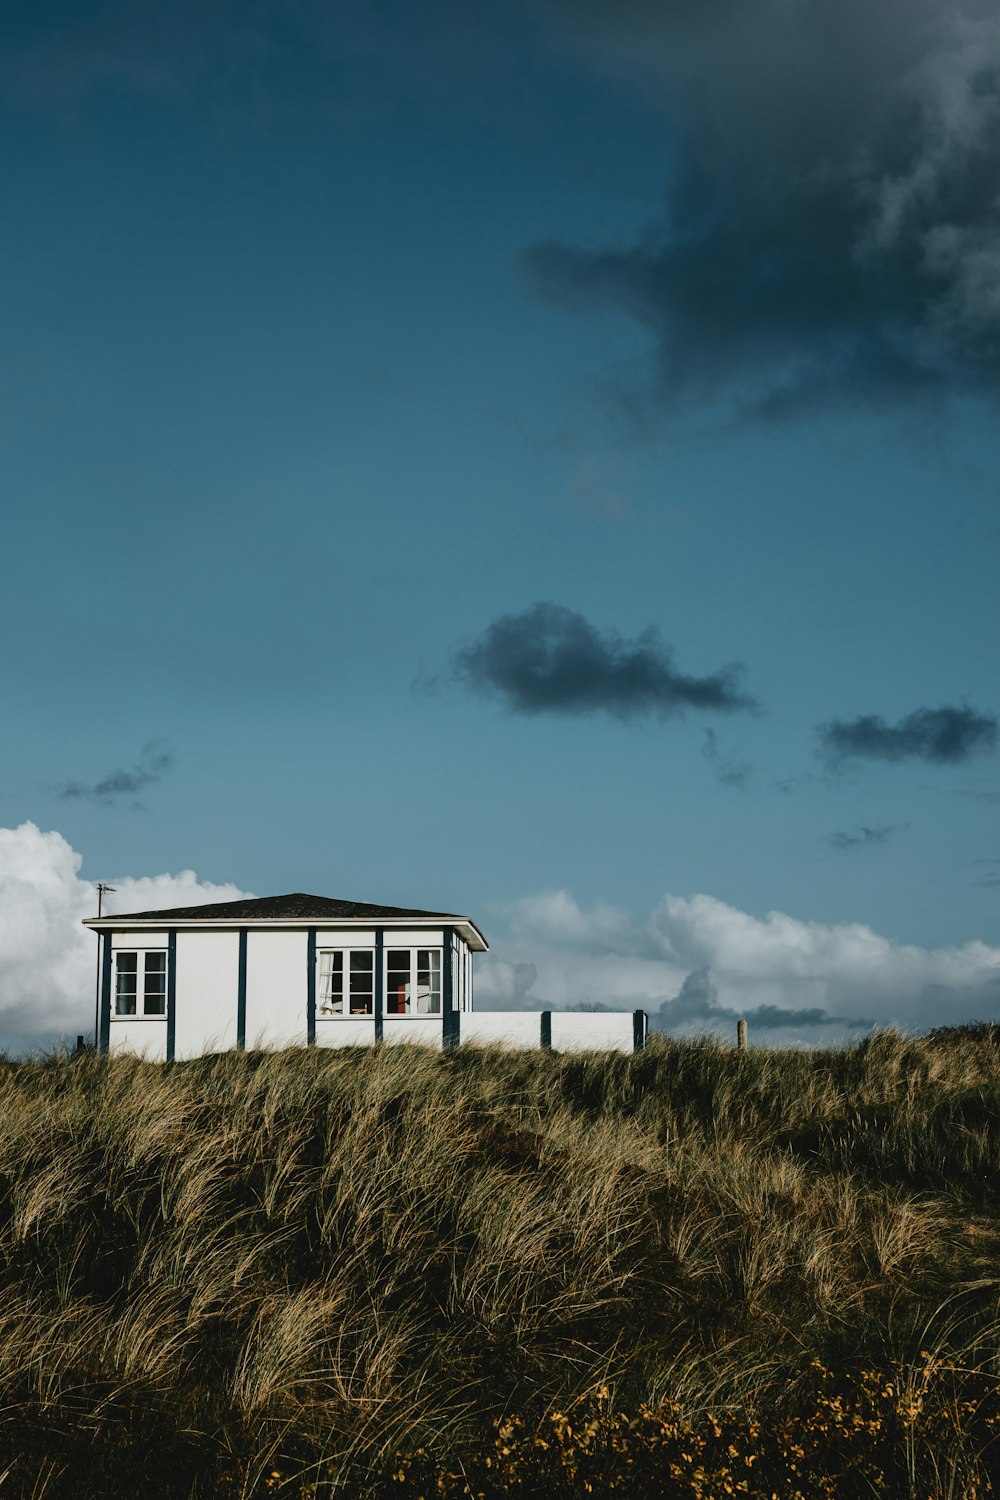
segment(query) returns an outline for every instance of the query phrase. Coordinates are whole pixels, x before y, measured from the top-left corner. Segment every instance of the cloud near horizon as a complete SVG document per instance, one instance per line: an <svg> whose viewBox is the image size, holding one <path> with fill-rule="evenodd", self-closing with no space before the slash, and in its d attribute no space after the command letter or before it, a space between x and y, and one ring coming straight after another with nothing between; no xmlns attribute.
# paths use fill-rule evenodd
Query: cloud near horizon
<svg viewBox="0 0 1000 1500"><path fill-rule="evenodd" d="M954 764L966 761L976 754L990 752L996 747L998 727L995 715L979 713L968 707L943 706L935 709L923 708L914 711L892 726L877 714L862 715L850 720L833 720L817 727L821 748L827 760L835 764L863 759L895 762L908 759L940 764Z"/></svg>
<svg viewBox="0 0 1000 1500"><path fill-rule="evenodd" d="M759 918L708 895L667 896L642 919L603 903L586 911L564 890L534 895L503 909L510 935L477 965L476 1002L480 1008L567 1008L582 1004L604 1004L613 1009L646 1008L656 1027L682 1037L707 1033L732 1035L736 1018L743 1015L775 1045L831 1045L845 1042L878 1024L919 1030L1000 1015L1000 948L976 941L937 950L892 942L863 923L812 923L778 911Z"/></svg>
<svg viewBox="0 0 1000 1500"><path fill-rule="evenodd" d="M14 828L0 828L0 1049L17 1050L45 1046L81 1033L92 1036L94 1020L95 937L80 925L84 918L96 915L96 886L78 876L83 859L57 831L43 832L31 821ZM116 892L106 900L105 911L121 913L237 899L248 894L232 884L213 884L188 871L141 877L118 876L109 880Z"/></svg>
<svg viewBox="0 0 1000 1500"><path fill-rule="evenodd" d="M119 768L109 772L92 785L70 780L61 786L57 795L63 800L89 800L105 805L113 805L123 796L136 796L142 791L160 781L174 767L174 755L164 740L151 740L142 746L138 762L130 770Z"/></svg>
<svg viewBox="0 0 1000 1500"><path fill-rule="evenodd" d="M729 712L753 709L756 703L739 686L740 668L731 666L701 677L681 673L674 664L673 656L652 626L630 641L609 630L602 633L582 615L563 606L543 601L520 613L500 616L475 640L454 652L451 665L454 679L473 690L500 698L511 711L529 716L542 713L579 714L602 712L623 720L676 715L688 709Z"/></svg>
<svg viewBox="0 0 1000 1500"><path fill-rule="evenodd" d="M719 1002L718 991L708 966L689 972L675 998L663 1002L651 1019L654 1029L677 1036L689 1033L693 1027L697 1033L725 1033L732 1039L739 1019L745 1020L750 1031L767 1033L818 1032L817 1040L822 1041L832 1027L842 1040L845 1030L849 1036L862 1035L871 1030L875 1023L871 1018L834 1016L819 1007L794 1009L766 1003L742 1009L724 1006Z"/></svg>
<svg viewBox="0 0 1000 1500"><path fill-rule="evenodd" d="M528 282L539 296L572 313L616 312L645 329L655 350L655 382L665 400L710 400L722 391L745 413L774 419L835 402L870 410L888 402L948 390L994 392L1000 373L1000 18L987 0L826 0L791 6L770 0L723 0L711 6L649 4L649 0L543 0L560 42L625 91L663 113L672 127L669 174L662 213L621 242L596 246L566 243L557 236L526 251Z"/></svg>

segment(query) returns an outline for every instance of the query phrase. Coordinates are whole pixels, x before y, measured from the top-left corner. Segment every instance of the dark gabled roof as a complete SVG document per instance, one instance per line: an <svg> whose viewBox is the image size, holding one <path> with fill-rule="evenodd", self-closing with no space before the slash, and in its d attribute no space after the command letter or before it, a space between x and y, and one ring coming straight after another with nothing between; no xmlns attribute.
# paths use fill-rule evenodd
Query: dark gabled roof
<svg viewBox="0 0 1000 1500"><path fill-rule="evenodd" d="M217 920L291 919L302 920L352 920L445 918L456 914L347 901L301 893L178 908L115 914L131 921L138 919Z"/></svg>

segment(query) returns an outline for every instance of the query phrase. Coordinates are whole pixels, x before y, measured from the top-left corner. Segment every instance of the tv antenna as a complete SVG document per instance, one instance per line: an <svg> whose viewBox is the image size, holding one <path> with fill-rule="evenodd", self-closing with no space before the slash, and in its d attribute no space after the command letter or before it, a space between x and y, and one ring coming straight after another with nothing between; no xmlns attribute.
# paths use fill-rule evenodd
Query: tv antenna
<svg viewBox="0 0 1000 1500"><path fill-rule="evenodd" d="M96 935L98 940L95 991L95 1050L99 1050L100 1042L99 1032L100 1016L100 990L101 968L101 954L102 950L101 935L99 931ZM103 898L105 894L114 893L116 889L105 882L98 882L96 887L98 895L98 909L97 918L101 918L102 912Z"/></svg>

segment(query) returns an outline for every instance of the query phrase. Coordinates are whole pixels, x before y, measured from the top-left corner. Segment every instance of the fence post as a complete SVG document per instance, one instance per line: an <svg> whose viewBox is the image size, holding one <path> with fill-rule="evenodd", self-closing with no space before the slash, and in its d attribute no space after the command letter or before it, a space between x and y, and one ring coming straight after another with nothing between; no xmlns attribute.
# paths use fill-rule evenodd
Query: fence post
<svg viewBox="0 0 1000 1500"><path fill-rule="evenodd" d="M746 1050L747 1046L747 1023L745 1019L739 1018L737 1025L737 1046L738 1050Z"/></svg>

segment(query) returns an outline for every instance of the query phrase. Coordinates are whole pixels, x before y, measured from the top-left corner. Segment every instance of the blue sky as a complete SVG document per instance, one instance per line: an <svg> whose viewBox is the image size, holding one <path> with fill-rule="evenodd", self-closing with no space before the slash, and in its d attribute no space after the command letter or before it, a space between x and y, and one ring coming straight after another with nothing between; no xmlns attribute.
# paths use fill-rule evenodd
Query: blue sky
<svg viewBox="0 0 1000 1500"><path fill-rule="evenodd" d="M892 947L991 951L956 1001L941 976L940 1019L996 1009L1000 786L996 755L997 378L1000 373L1000 23L978 1L806 4L550 0L400 5L85 3L6 7L0 73L2 212L0 471L5 513L4 676L8 730L0 746L0 824L59 833L91 880L184 871L261 895L291 890L471 912L494 940L493 996L556 995L572 1003L580 945L538 915L557 891L584 913L613 908L604 961L637 957L635 932L666 899L704 896L759 922L770 912L837 931L863 924ZM620 992L650 1004L705 967L672 938L674 967ZM900 982L878 1019L936 1019Z"/></svg>

